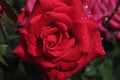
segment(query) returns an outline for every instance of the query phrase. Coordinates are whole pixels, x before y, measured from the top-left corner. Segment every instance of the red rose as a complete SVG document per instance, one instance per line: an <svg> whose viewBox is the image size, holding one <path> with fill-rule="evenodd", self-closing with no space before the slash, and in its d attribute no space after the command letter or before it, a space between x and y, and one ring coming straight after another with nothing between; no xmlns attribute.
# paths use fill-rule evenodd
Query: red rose
<svg viewBox="0 0 120 80"><path fill-rule="evenodd" d="M97 25L94 20L87 17L83 11L80 0L37 0L37 1L33 10L31 14L30 13L30 18L26 24L23 28L19 29L20 34L19 37L19 41L18 45L13 52L13 54L20 56L21 58L30 63L36 66L36 67L39 71L40 74L43 79L44 80L63 80L69 77L76 72L85 66L89 62L97 57L105 54L103 49L101 43L100 35L98 30Z"/></svg>

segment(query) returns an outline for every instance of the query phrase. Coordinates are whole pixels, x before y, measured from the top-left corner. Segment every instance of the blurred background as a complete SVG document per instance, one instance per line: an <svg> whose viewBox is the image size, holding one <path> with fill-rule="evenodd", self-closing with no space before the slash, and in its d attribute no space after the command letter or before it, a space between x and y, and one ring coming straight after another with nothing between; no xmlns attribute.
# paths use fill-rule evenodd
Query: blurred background
<svg viewBox="0 0 120 80"><path fill-rule="evenodd" d="M13 49L14 49L17 44L18 40L18 35L19 34L15 33L15 28L18 27L19 27L19 23L18 23L14 25L12 21L11 20L5 12L3 12L3 16L0 19L0 55L0 80L40 80L39 75L33 66L22 61L22 60L15 56L11 53ZM120 46L118 42L120 42L120 39L116 39L116 37L112 35L112 36L110 39L106 38L106 37L101 31L101 35L103 39L102 42L104 48L106 52L106 56L98 58L99 59L94 60L85 67L80 71L79 71L70 78L66 80L120 80ZM20 14L21 12L21 7L22 9L25 5L25 0L7 0L12 8L16 14ZM107 22L108 19L105 18L106 22ZM112 32L109 33L113 34ZM3 0L0 0L1 1ZM119 22L120 24L120 21Z"/></svg>

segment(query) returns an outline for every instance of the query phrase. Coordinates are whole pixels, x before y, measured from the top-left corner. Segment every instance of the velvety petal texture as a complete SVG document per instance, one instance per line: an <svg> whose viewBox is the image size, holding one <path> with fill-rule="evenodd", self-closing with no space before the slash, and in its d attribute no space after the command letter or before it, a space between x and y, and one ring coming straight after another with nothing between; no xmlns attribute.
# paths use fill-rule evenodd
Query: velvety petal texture
<svg viewBox="0 0 120 80"><path fill-rule="evenodd" d="M84 13L82 5L80 0L37 0L28 20L24 27L19 28L19 42L16 48L14 49L13 54L17 55L23 59L24 60L34 65L38 70L42 79L43 80L64 80L69 77L73 75L76 72L81 69L92 60L100 56L106 55L105 54L101 42L99 30L97 26L98 26L94 20L95 19L90 18Z"/></svg>

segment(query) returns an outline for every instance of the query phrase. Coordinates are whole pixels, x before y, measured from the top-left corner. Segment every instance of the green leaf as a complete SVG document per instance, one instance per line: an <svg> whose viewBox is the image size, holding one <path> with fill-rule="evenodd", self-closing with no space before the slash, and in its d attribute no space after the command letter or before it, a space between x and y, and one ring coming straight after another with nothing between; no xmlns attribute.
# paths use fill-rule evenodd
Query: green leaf
<svg viewBox="0 0 120 80"><path fill-rule="evenodd" d="M0 56L0 62L4 64L4 65L8 65L7 64L1 55Z"/></svg>
<svg viewBox="0 0 120 80"><path fill-rule="evenodd" d="M5 55L7 52L7 47L9 47L5 44L0 44L0 55Z"/></svg>
<svg viewBox="0 0 120 80"><path fill-rule="evenodd" d="M4 61L3 57L7 52L7 47L9 47L5 44L0 44L0 62L6 65L8 64Z"/></svg>
<svg viewBox="0 0 120 80"><path fill-rule="evenodd" d="M114 75L112 73L113 68L112 65L112 61L108 59L106 59L104 63L99 66L99 70L102 76L103 80L116 80Z"/></svg>
<svg viewBox="0 0 120 80"><path fill-rule="evenodd" d="M71 78L67 78L69 79L65 79L68 80L73 80Z"/></svg>
<svg viewBox="0 0 120 80"><path fill-rule="evenodd" d="M0 80L6 80L4 78L3 71L0 67Z"/></svg>
<svg viewBox="0 0 120 80"><path fill-rule="evenodd" d="M82 76L82 80L90 80L88 78L83 75Z"/></svg>
<svg viewBox="0 0 120 80"><path fill-rule="evenodd" d="M30 80L40 80L40 77L38 72L35 68L35 67L31 65L24 62L23 61L23 65L26 75L27 75L27 79Z"/></svg>
<svg viewBox="0 0 120 80"><path fill-rule="evenodd" d="M87 76L92 76L96 74L96 68L92 65L88 65L86 68L85 73L83 73Z"/></svg>

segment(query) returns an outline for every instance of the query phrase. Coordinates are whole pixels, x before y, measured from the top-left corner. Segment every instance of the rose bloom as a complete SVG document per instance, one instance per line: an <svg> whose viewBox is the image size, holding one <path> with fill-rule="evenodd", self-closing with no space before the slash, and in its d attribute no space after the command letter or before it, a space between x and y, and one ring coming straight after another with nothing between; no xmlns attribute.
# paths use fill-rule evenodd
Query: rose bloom
<svg viewBox="0 0 120 80"><path fill-rule="evenodd" d="M105 24L105 19L110 16L111 16L113 11L116 7L118 2L118 0L113 0L115 1L111 0L82 0L82 3L84 10L88 16L89 17L93 17L99 25L100 26L98 26L102 34L103 34L107 37L104 38L111 39L112 37L111 31L114 35L113 31L114 32L117 32L114 30L120 30L120 20L119 19L120 15L120 11L116 12L115 15L114 17L113 15L113 17L110 21L108 26L106 28L104 24Z"/></svg>
<svg viewBox="0 0 120 80"><path fill-rule="evenodd" d="M110 17L112 14L112 13L117 6L118 2L118 0L113 0L115 1L111 0L98 0L99 4L98 4L100 8L104 15L105 13L106 15L106 17ZM120 10L116 11L118 12L115 12L114 16L112 17L110 21L108 26L107 27L108 30L110 30L110 29L114 31L114 30L118 30L119 29L120 31Z"/></svg>
<svg viewBox="0 0 120 80"><path fill-rule="evenodd" d="M112 14L112 13L119 3L119 5L118 10L117 10L110 20L107 26L105 27L107 28L103 27L106 29L111 33L111 35L110 33L111 37L107 39L111 39L113 34L113 37L114 35L118 43L119 46L120 44L120 9L119 11L120 7L120 1L118 0L113 0L115 1L111 0L98 0L99 2L98 6L99 6L101 10L101 12L102 10L104 15L105 13L106 17L110 17ZM108 32L107 33L108 35Z"/></svg>
<svg viewBox="0 0 120 80"><path fill-rule="evenodd" d="M35 66L39 72L41 77L42 77L42 80L64 80L69 77L73 75L76 72L81 69L92 60L100 56L106 55L105 54L105 53L102 46L98 26L94 19L90 18L84 13L82 5L80 0L37 0L28 20L24 27L19 28L19 41L17 47L13 50L13 54L14 54L20 57L25 61Z"/></svg>
<svg viewBox="0 0 120 80"><path fill-rule="evenodd" d="M108 31L103 25L103 24L105 20L106 16L108 16L108 14L102 12L101 8L99 7L104 3L99 3L103 1L99 0L82 0L82 5L85 12L88 17L93 18L94 18L97 23L98 23L98 27L101 33L105 35L107 39L110 39L112 37L110 33Z"/></svg>

